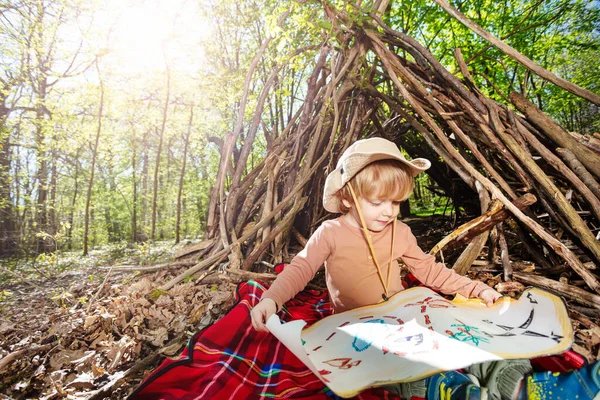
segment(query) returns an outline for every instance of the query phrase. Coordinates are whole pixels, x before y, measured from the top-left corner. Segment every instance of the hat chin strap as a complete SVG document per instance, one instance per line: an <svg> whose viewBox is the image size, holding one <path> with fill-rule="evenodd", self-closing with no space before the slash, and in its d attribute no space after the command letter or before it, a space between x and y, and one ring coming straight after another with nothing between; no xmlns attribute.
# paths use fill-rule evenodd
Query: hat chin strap
<svg viewBox="0 0 600 400"><path fill-rule="evenodd" d="M369 232L366 225L361 209L352 186L349 181L347 184L349 188L363 229L363 233L365 237L377 270L378 275L384 291L382 295L383 300L387 300L389 297L388 292L391 273L392 268L393 252L395 240L396 226L396 221L393 222L392 233L392 238L390 252L390 260L388 266L387 280L384 283L382 272L376 256Z"/></svg>

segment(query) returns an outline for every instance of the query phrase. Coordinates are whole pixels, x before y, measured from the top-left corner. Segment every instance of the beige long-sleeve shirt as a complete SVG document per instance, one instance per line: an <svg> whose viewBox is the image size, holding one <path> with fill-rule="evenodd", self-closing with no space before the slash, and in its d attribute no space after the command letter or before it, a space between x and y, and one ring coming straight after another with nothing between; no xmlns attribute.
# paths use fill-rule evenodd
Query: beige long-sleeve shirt
<svg viewBox="0 0 600 400"><path fill-rule="evenodd" d="M305 287L321 266L325 265L326 281L332 306L335 313L381 302L384 291L362 230L349 224L341 217L323 223L310 238L305 248L294 257L261 298L270 298L276 302L279 308ZM429 287L447 294L459 293L466 297L477 297L481 291L490 287L481 282L474 281L447 268L441 263L437 263L434 256L424 253L417 244L416 239L408 226L400 221L396 221L396 235L392 258L388 297L403 290L400 274L400 269L397 259L401 258L410 271L423 283ZM371 232L371 240L385 281L388 275L392 234L392 225L388 224L381 232Z"/></svg>

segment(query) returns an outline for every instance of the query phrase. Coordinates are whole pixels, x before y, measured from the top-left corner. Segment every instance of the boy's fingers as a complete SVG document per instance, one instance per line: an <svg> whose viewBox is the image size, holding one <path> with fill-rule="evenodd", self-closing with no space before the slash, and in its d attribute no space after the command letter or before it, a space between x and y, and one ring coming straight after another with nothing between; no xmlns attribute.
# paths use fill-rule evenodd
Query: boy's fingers
<svg viewBox="0 0 600 400"><path fill-rule="evenodd" d="M264 323L264 315L261 311L253 309L251 312L251 316L252 324L255 330L260 331L266 331L266 327Z"/></svg>
<svg viewBox="0 0 600 400"><path fill-rule="evenodd" d="M255 330L258 330L259 326L259 322L258 320L257 311L254 309L252 309L250 313L251 317L251 323Z"/></svg>

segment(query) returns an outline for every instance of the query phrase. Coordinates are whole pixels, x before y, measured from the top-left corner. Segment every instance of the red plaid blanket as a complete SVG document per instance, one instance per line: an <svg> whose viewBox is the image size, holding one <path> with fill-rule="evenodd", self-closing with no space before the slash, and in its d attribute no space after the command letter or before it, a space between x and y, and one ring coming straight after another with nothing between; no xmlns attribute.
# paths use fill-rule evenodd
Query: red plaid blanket
<svg viewBox="0 0 600 400"><path fill-rule="evenodd" d="M237 304L218 322L194 335L178 361L166 359L140 386L130 397L140 399L239 399L284 398L337 399L336 395L332 392L300 361L270 333L254 331L248 311L257 303L266 288L255 280L239 284L236 294ZM310 325L331 313L327 292L305 290L287 303L278 316L285 321L303 319ZM371 389L360 394L356 399L398 399L396 395L390 395L382 389Z"/></svg>
<svg viewBox="0 0 600 400"><path fill-rule="evenodd" d="M258 332L252 328L249 311L259 300L265 288L255 280L239 284L236 294L236 305L218 322L194 335L178 360L167 359L131 394L130 399L255 399L266 398L339 399L300 361L270 333ZM298 294L293 300L289 301L279 315L282 320L304 319L309 325L331 313L327 292L322 292L306 290ZM568 351L564 357L545 357L532 360L536 369L557 371L582 367L583 357ZM396 395L381 389L369 389L354 398L363 400L376 399L399 399Z"/></svg>

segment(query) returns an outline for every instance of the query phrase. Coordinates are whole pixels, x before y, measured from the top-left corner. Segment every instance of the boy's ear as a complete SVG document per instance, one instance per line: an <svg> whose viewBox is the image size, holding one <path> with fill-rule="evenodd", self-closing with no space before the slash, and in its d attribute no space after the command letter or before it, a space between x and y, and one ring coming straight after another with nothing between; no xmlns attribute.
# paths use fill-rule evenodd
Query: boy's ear
<svg viewBox="0 0 600 400"><path fill-rule="evenodd" d="M349 209L352 208L353 204L354 203L349 202L347 199L343 198L342 197L341 201L344 206Z"/></svg>

